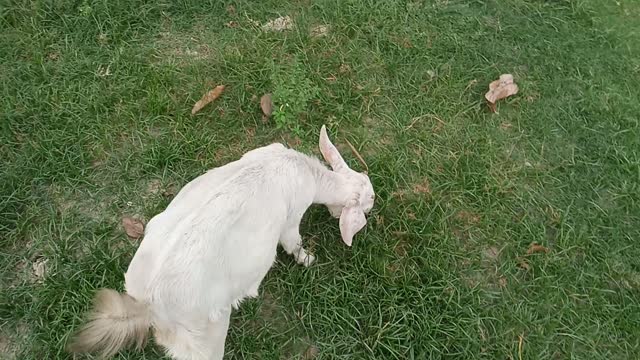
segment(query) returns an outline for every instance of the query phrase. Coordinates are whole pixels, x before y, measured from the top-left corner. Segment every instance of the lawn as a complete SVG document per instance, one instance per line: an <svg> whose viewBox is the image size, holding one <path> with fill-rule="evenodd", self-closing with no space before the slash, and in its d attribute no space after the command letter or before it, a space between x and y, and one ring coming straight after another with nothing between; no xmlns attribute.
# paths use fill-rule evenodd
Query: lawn
<svg viewBox="0 0 640 360"><path fill-rule="evenodd" d="M259 298L245 302L234 314L226 345L229 359L639 359L640 353L640 4L635 0L449 0L393 1L353 0L243 1L3 0L0 5L0 359L70 359L63 346L81 319L98 287L123 288L123 274L138 245L126 236L120 219L134 215L146 221L166 207L177 189L208 169L225 164L253 148L277 141L317 156L318 129L324 123L353 169L364 170L345 143L352 142L365 159L378 197L367 227L348 249L340 240L337 221L322 207L310 208L301 230L306 245L319 259L307 269L282 253L262 285ZM490 112L483 98L489 83L505 72L513 74L521 92L498 103L497 113ZM260 96L272 92L291 105L265 121L260 111ZM227 85L222 96L192 117L191 106L207 91L219 84ZM142 353L122 352L118 359L162 359L162 351L152 344ZM287 14L294 24L289 31L265 31L261 25ZM526 254L534 242L548 250Z"/></svg>

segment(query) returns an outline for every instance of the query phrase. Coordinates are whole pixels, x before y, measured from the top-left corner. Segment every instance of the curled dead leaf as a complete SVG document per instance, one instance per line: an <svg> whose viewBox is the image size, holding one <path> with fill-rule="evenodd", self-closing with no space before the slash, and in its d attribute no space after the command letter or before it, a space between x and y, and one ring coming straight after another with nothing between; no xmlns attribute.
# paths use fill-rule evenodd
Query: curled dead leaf
<svg viewBox="0 0 640 360"><path fill-rule="evenodd" d="M225 85L219 85L212 90L206 93L200 100L196 102L191 112L192 116L195 114L207 105L215 100L221 95L225 88Z"/></svg>
<svg viewBox="0 0 640 360"><path fill-rule="evenodd" d="M513 75L509 74L502 74L499 79L494 81L489 84L489 91L484 95L489 104L489 107L492 112L496 112L496 102L507 97L517 94L519 89L517 84L514 82Z"/></svg>
<svg viewBox="0 0 640 360"><path fill-rule="evenodd" d="M262 111L264 115L268 117L271 116L272 112L273 103L272 100L272 94L268 93L262 96L260 100L260 106Z"/></svg>
<svg viewBox="0 0 640 360"><path fill-rule="evenodd" d="M144 234L144 224L139 220L132 217L123 217L122 224L124 228L127 235L132 239L137 239L141 238Z"/></svg>
<svg viewBox="0 0 640 360"><path fill-rule="evenodd" d="M526 253L528 255L534 254L537 253L547 253L551 250L535 242L532 242L529 247Z"/></svg>

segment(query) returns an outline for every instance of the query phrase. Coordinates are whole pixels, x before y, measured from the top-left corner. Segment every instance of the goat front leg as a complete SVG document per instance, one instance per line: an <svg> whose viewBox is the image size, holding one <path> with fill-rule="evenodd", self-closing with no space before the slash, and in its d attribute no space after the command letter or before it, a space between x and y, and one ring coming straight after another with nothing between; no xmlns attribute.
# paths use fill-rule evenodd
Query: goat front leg
<svg viewBox="0 0 640 360"><path fill-rule="evenodd" d="M296 225L292 226L284 231L281 235L279 241L282 246L286 252L294 257L297 263L304 265L306 267L310 266L315 260L315 256L311 255L303 248L301 235L299 233L299 220Z"/></svg>

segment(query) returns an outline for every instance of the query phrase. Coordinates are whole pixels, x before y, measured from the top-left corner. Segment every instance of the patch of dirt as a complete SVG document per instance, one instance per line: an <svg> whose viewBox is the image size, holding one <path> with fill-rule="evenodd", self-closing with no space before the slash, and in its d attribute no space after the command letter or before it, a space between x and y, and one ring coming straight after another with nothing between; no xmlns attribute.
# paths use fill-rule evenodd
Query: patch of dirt
<svg viewBox="0 0 640 360"><path fill-rule="evenodd" d="M284 16L272 20L266 23L262 27L263 31L271 31L280 32L293 29L294 25L293 21L290 16Z"/></svg>
<svg viewBox="0 0 640 360"><path fill-rule="evenodd" d="M212 45L201 39L206 32L204 28L198 31L199 27L197 26L190 32L184 33L162 32L153 47L158 50L155 61L162 63L175 63L183 65L191 61L212 61L215 57L216 51L213 50Z"/></svg>
<svg viewBox="0 0 640 360"><path fill-rule="evenodd" d="M0 359L12 360L16 359L16 354L17 350L15 345L10 337L4 333L0 333Z"/></svg>
<svg viewBox="0 0 640 360"><path fill-rule="evenodd" d="M256 131L255 127L247 127L245 130L246 135L247 139L249 142L253 142L253 141L255 137Z"/></svg>
<svg viewBox="0 0 640 360"><path fill-rule="evenodd" d="M60 213L64 213L73 212L87 217L92 220L103 220L107 211L108 206L115 200L112 198L105 198L105 197L98 199L93 195L80 193L66 189L54 184L49 187L47 191L49 196L53 203Z"/></svg>
<svg viewBox="0 0 640 360"><path fill-rule="evenodd" d="M481 249L470 249L469 253L479 253L479 259L466 259L459 264L462 269L461 278L464 284L470 288L481 287L486 289L495 290L505 288L508 284L508 279L499 271L501 248L492 245Z"/></svg>
<svg viewBox="0 0 640 360"><path fill-rule="evenodd" d="M262 296L262 303L260 307L259 313L261 318L265 319L265 321L269 321L269 320L280 316L279 314L281 311L280 307L278 304L276 299L267 291L263 291Z"/></svg>
<svg viewBox="0 0 640 360"><path fill-rule="evenodd" d="M490 246L482 251L482 256L484 260L491 261L495 261L499 258L500 250L495 246Z"/></svg>
<svg viewBox="0 0 640 360"><path fill-rule="evenodd" d="M407 198L412 198L419 197L431 194L431 185L428 179L424 178L416 182L408 188L399 188L392 192L392 197L396 198L401 201L403 201Z"/></svg>
<svg viewBox="0 0 640 360"><path fill-rule="evenodd" d="M31 280L32 282L41 283L43 282L47 272L47 266L49 259L42 257L38 257L32 264L32 271L33 269Z"/></svg>
<svg viewBox="0 0 640 360"><path fill-rule="evenodd" d="M306 360L310 360L316 358L319 354L319 349L314 345L310 345L304 353L303 352L302 359Z"/></svg>
<svg viewBox="0 0 640 360"><path fill-rule="evenodd" d="M481 219L480 215L477 214L473 212L464 210L460 210L455 216L456 219L460 221L466 225L474 225L479 223Z"/></svg>
<svg viewBox="0 0 640 360"><path fill-rule="evenodd" d="M28 331L28 327L23 323L19 323L15 332L11 335L5 330L0 331L0 359L5 360L16 360L20 349L20 344L21 339L25 337Z"/></svg>
<svg viewBox="0 0 640 360"><path fill-rule="evenodd" d="M310 36L313 38L318 38L327 36L329 34L330 28L328 25L317 25L312 28L310 32Z"/></svg>
<svg viewBox="0 0 640 360"><path fill-rule="evenodd" d="M163 185L161 180L157 179L151 179L147 184L146 188L146 193L147 193L151 195L155 195L161 192L163 188Z"/></svg>
<svg viewBox="0 0 640 360"><path fill-rule="evenodd" d="M429 180L426 178L421 181L413 185L413 192L416 193L420 194L429 195L431 194L431 186Z"/></svg>
<svg viewBox="0 0 640 360"><path fill-rule="evenodd" d="M296 149L297 148L302 144L302 140L297 136L288 134L284 134L282 139L287 145L290 148ZM338 150L342 153L340 154L346 154L342 150Z"/></svg>
<svg viewBox="0 0 640 360"><path fill-rule="evenodd" d="M407 247L408 249L409 245L406 239L400 239L396 244L394 247L394 253L400 258L405 258L408 252Z"/></svg>
<svg viewBox="0 0 640 360"><path fill-rule="evenodd" d="M363 138L368 144L360 151L365 160L369 158L379 156L388 152L389 147L394 144L394 135L395 131L382 120L369 116L365 116L362 120L363 129L366 129L363 134Z"/></svg>

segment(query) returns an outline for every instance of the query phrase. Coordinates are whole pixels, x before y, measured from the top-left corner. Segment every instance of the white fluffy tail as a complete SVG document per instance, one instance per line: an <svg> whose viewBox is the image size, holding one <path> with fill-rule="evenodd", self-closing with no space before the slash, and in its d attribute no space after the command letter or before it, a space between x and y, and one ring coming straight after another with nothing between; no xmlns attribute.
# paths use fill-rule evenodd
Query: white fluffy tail
<svg viewBox="0 0 640 360"><path fill-rule="evenodd" d="M145 344L151 324L151 313L147 305L137 301L129 295L109 289L103 289L98 291L95 297L94 306L89 316L89 320L75 335L67 347L68 351L75 353L89 353L100 352L102 358L108 358L114 355L123 348L133 345L138 349L142 349Z"/></svg>

